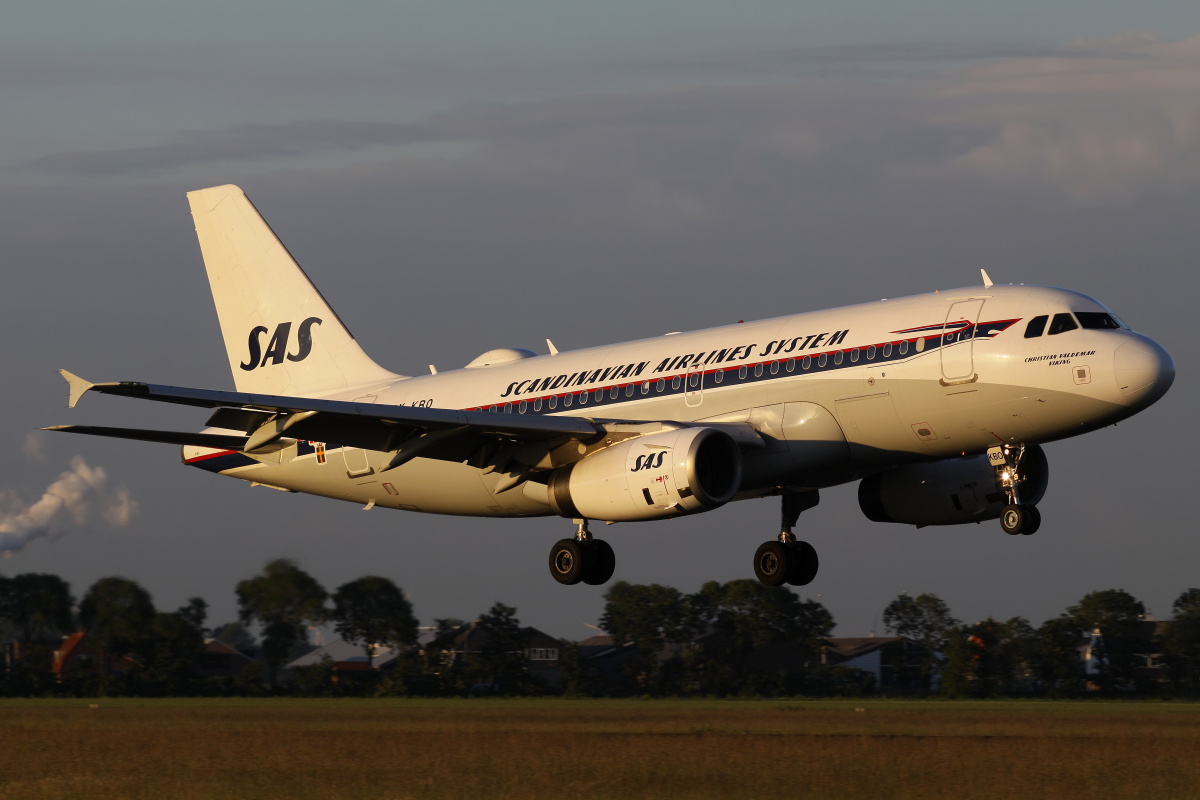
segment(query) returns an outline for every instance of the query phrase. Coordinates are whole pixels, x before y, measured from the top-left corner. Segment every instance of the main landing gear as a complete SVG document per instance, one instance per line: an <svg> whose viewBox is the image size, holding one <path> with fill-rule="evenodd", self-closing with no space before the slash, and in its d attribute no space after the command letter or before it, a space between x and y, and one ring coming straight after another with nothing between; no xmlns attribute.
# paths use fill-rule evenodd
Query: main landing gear
<svg viewBox="0 0 1200 800"><path fill-rule="evenodd" d="M611 546L605 541L591 538L586 519L576 519L577 528L575 538L559 540L551 550L549 560L550 572L560 584L571 585L581 582L590 585L602 585L611 578L615 569L615 555Z"/></svg>
<svg viewBox="0 0 1200 800"><path fill-rule="evenodd" d="M1006 446L1002 449L1004 460L1003 465L998 467L999 481L1009 500L1000 517L1001 528L1009 535L1032 535L1040 528L1041 520L1040 512L1034 504L1022 504L1020 499L1021 463L1027 449L1023 446L1013 449Z"/></svg>
<svg viewBox="0 0 1200 800"><path fill-rule="evenodd" d="M782 493L782 529L777 540L766 542L759 546L754 557L754 572L760 582L769 586L777 586L785 583L792 586L806 585L814 579L818 571L819 561L816 551L809 543L797 540L792 532L801 512L817 505L819 501L819 493L815 490L804 492L784 489Z"/></svg>

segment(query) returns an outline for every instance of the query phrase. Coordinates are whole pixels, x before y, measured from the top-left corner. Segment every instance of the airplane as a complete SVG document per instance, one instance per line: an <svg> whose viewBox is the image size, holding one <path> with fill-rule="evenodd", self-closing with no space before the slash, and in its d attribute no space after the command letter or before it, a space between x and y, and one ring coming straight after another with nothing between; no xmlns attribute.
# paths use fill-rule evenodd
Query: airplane
<svg viewBox="0 0 1200 800"><path fill-rule="evenodd" d="M611 523L666 519L710 511L734 500L780 497L781 531L754 552L753 571L762 584L802 586L814 580L820 563L815 548L793 533L801 513L819 503L819 490L857 480L859 505L869 520L922 526L962 524L997 519L1005 533L1030 535L1039 529L1049 470L1043 444L1110 426L1152 405L1171 387L1176 369L1168 352L1089 296L1060 288L994 284L982 269L983 285L564 352L547 339L548 355L517 348L490 349L460 369L406 377L381 368L365 352L239 187L227 185L187 193L234 380L235 391L186 388L138 382L89 382L65 370L71 409L87 391L211 409L203 431L183 432L63 424L52 430L180 445L184 464L260 485L382 507L431 513L491 517L560 516L574 521L575 533L550 548L549 571L560 584L604 585L616 569L613 548L589 532L589 521Z"/></svg>

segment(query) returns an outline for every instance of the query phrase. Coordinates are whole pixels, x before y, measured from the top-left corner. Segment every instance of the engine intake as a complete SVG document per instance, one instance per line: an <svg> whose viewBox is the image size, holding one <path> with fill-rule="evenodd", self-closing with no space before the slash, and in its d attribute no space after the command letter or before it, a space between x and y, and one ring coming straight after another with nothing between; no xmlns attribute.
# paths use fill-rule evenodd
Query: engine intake
<svg viewBox="0 0 1200 800"><path fill-rule="evenodd" d="M648 435L623 442L595 453L554 473L549 483L549 496L556 513L567 518L587 518L610 521L631 521L657 519L711 510L729 501L740 488L742 477L741 452L731 436L715 428L693 427Z"/></svg>
<svg viewBox="0 0 1200 800"><path fill-rule="evenodd" d="M877 522L895 522L919 526L960 524L999 518L1008 502L997 471L985 454L899 467L862 479L858 494L860 507L867 518ZM1048 482L1048 462L1041 447L1032 445L1027 447L1021 462L1018 491L1022 504L1036 504L1044 496Z"/></svg>

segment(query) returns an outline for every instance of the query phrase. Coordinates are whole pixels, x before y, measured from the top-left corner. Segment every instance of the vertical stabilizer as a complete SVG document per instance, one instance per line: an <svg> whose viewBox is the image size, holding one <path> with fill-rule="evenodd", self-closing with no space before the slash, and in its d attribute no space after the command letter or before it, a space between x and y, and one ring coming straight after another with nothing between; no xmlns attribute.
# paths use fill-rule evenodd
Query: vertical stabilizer
<svg viewBox="0 0 1200 800"><path fill-rule="evenodd" d="M368 357L238 186L226 185L187 193L237 391L315 397L350 392L391 382L401 377L381 368Z"/></svg>

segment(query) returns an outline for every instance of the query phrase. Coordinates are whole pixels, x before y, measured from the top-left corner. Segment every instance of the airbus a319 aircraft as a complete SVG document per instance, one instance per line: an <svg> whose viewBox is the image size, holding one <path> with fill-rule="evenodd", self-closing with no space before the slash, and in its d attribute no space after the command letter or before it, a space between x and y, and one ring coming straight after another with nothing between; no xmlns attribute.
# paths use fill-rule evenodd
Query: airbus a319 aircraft
<svg viewBox="0 0 1200 800"><path fill-rule="evenodd" d="M613 549L589 532L588 523L656 520L706 512L738 499L781 497L781 532L754 553L753 572L766 585L809 584L818 572L817 552L792 534L800 512L817 505L819 489L858 480L860 507L870 520L924 526L997 520L1008 534L1033 534L1049 474L1042 444L1108 426L1137 413L1163 396L1175 377L1168 352L1087 295L1057 288L994 285L983 272L984 285L565 352L494 348L457 370L408 377L388 372L370 359L239 188L228 184L187 194L237 391L194 389L135 382L92 383L65 371L72 408L86 391L213 409L202 433L69 425L55 430L182 445L183 463L260 485L383 507L443 514L508 517L557 515L575 521L575 534L551 547L549 571L560 584L604 584L615 570Z"/></svg>

